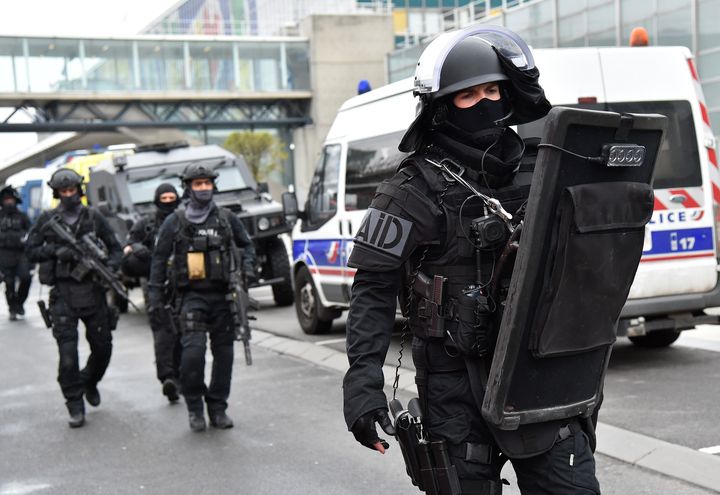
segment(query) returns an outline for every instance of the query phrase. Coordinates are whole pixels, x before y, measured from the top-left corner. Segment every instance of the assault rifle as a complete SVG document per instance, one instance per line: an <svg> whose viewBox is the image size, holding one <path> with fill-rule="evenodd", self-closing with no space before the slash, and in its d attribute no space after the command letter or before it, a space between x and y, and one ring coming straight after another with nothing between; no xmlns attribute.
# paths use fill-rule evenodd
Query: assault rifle
<svg viewBox="0 0 720 495"><path fill-rule="evenodd" d="M230 307L236 339L242 341L244 348L246 365L252 365L252 358L250 346L251 330L248 320L255 320L255 317L247 314L249 310L259 310L259 304L256 300L250 297L247 290L247 281L241 269L242 263L242 251L236 247L233 240L232 247L232 253L234 268L230 271L229 291L226 298L230 303Z"/></svg>
<svg viewBox="0 0 720 495"><path fill-rule="evenodd" d="M57 216L53 216L44 224L43 229L52 231L63 243L75 251L78 259L76 267L70 274L73 279L80 281L89 273L93 274L107 287L130 304L136 311L140 311L127 295L128 290L122 283L117 275L106 266L108 256L98 243L97 239L89 233L83 235L79 240L68 230Z"/></svg>

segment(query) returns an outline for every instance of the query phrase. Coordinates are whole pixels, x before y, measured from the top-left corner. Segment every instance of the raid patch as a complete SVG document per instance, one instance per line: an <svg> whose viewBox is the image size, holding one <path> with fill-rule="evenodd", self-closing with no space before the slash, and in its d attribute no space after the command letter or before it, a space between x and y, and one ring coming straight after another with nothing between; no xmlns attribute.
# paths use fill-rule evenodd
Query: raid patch
<svg viewBox="0 0 720 495"><path fill-rule="evenodd" d="M354 242L374 248L397 257L401 257L409 236L413 223L407 220L373 208L369 208L355 237Z"/></svg>

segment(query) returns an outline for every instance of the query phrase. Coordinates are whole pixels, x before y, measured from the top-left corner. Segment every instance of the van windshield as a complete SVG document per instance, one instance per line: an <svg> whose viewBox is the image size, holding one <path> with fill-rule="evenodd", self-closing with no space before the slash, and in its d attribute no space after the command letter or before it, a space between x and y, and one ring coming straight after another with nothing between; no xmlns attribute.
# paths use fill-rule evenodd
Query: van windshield
<svg viewBox="0 0 720 495"><path fill-rule="evenodd" d="M128 174L128 187L132 203L137 204L153 202L155 190L161 183L169 183L177 189L178 194L182 195L182 186L180 176L189 163L182 163L160 168L156 168L151 172L145 171ZM213 169L219 174L215 182L218 192L223 192L244 189L248 187L238 167L233 164L222 164Z"/></svg>
<svg viewBox="0 0 720 495"><path fill-rule="evenodd" d="M699 151L690 103L686 101L651 101L646 102L621 102L586 104L562 105L569 107L611 111L621 113L655 113L664 115L668 117L668 129L657 159L654 177L653 188L660 189L701 186L702 182ZM518 132L523 138L541 136L545 118L529 124L518 126Z"/></svg>
<svg viewBox="0 0 720 495"><path fill-rule="evenodd" d="M400 163L409 154L398 151L398 145L404 133L401 132L352 142L348 143L346 178L345 203L345 210L363 210L368 208L380 183L384 180L392 177Z"/></svg>

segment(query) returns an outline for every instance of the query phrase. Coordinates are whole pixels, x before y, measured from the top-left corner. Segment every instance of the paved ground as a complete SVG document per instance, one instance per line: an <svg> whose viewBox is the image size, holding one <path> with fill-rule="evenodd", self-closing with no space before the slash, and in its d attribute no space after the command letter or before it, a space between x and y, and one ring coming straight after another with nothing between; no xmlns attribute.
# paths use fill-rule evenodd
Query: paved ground
<svg viewBox="0 0 720 495"><path fill-rule="evenodd" d="M56 347L49 331L43 328L34 304L28 304L28 321L16 323L5 322L5 306L0 304L0 348L5 351L0 371L0 495L40 493L65 494L205 493L290 494L357 494L387 492L406 495L418 493L406 479L399 450L395 444L385 457L358 446L344 426L341 411L341 371L269 349L274 337L264 332L256 332L253 367L245 367L238 344L229 411L236 421L236 429L195 434L188 429L183 405L167 405L153 373L151 337L143 315L125 314L115 335L115 352L107 375L100 388L103 402L98 409L89 409L87 426L78 430L68 429L63 401L56 381ZM656 472L598 455L598 474L605 494L662 494L697 495L715 493ZM291 308L273 310L265 308L259 313L258 328L283 314L279 322L283 330L297 325ZM301 339L285 340L286 350ZM678 368L677 374L685 374L695 368ZM504 493L518 494L513 486Z"/></svg>

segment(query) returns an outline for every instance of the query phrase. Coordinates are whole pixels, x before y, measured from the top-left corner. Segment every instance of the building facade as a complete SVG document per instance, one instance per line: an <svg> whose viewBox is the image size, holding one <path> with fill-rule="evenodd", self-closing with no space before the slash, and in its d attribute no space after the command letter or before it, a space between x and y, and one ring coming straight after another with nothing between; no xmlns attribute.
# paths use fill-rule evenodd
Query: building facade
<svg viewBox="0 0 720 495"><path fill-rule="evenodd" d="M517 2L503 2L500 6L490 0L478 0L445 13L443 30L467 26L474 23L502 25L516 32L535 48L548 48L594 46L627 46L632 28L643 27L648 31L651 45L676 45L688 47L693 52L715 135L720 135L720 0L537 0ZM412 75L416 63L426 43L398 50L388 56L388 80L392 82Z"/></svg>

